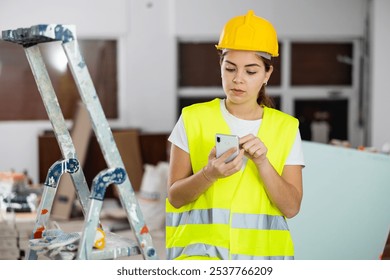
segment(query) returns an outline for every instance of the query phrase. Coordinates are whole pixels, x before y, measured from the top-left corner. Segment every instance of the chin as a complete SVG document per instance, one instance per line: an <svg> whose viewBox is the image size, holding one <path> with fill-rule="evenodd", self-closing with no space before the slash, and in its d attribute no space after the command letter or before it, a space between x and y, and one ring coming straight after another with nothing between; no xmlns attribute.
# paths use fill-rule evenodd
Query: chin
<svg viewBox="0 0 390 280"><path fill-rule="evenodd" d="M227 98L230 102L235 103L241 103L247 101L247 99L244 95L240 95L232 94L230 96L229 94Z"/></svg>

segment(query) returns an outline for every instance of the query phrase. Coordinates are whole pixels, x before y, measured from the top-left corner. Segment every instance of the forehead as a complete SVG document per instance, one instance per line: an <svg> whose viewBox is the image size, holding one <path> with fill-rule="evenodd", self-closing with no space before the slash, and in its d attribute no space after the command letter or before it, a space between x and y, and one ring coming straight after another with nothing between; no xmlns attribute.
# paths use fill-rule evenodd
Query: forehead
<svg viewBox="0 0 390 280"><path fill-rule="evenodd" d="M263 65L263 61L255 51L251 51L233 50L227 50L224 54L224 61L227 60L234 63L238 65L241 64L245 64L243 65L256 63L257 64Z"/></svg>

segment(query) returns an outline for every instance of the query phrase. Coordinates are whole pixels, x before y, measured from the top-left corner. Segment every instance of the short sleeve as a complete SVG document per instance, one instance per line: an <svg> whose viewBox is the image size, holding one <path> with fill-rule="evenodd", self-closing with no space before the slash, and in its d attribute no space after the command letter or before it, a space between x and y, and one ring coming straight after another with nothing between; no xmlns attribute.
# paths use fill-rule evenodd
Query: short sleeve
<svg viewBox="0 0 390 280"><path fill-rule="evenodd" d="M287 159L285 165L300 165L305 166L303 151L302 146L302 142L301 138L300 131L298 130L293 146Z"/></svg>
<svg viewBox="0 0 390 280"><path fill-rule="evenodd" d="M189 153L188 142L188 140L183 121L182 116L180 116L168 139L171 143L188 153Z"/></svg>

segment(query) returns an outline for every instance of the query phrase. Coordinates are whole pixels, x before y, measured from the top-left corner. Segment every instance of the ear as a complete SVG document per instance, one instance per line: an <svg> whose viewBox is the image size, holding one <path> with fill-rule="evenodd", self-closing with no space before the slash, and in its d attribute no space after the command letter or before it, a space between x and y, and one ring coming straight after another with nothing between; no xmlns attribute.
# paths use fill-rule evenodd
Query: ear
<svg viewBox="0 0 390 280"><path fill-rule="evenodd" d="M273 71L273 69L274 69L272 65L271 65L269 70L270 71L266 72L266 76L267 80L268 81Z"/></svg>

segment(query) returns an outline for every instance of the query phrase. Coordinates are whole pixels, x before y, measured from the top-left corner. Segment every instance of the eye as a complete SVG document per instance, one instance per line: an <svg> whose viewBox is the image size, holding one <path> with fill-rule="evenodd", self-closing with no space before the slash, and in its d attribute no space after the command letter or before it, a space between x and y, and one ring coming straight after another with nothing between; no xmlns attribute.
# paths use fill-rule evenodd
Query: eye
<svg viewBox="0 0 390 280"><path fill-rule="evenodd" d="M227 67L224 69L229 72L234 72L235 70L235 68Z"/></svg>
<svg viewBox="0 0 390 280"><path fill-rule="evenodd" d="M254 75L258 72L254 71L248 71L246 72L250 75Z"/></svg>

